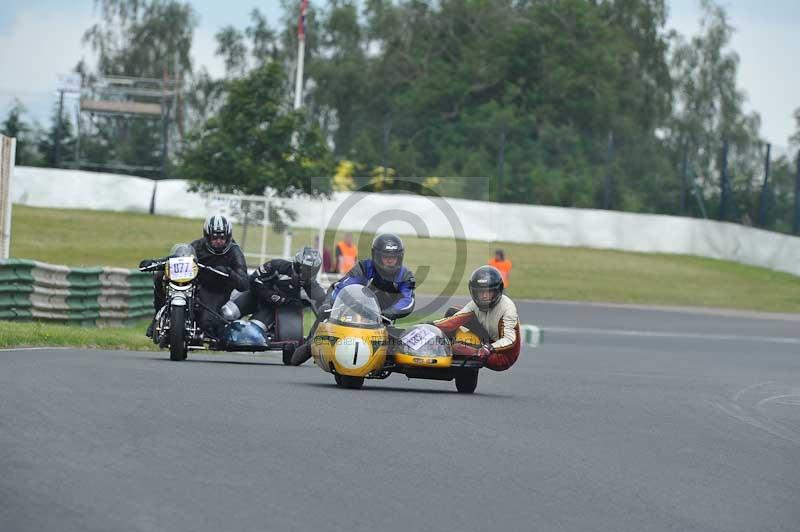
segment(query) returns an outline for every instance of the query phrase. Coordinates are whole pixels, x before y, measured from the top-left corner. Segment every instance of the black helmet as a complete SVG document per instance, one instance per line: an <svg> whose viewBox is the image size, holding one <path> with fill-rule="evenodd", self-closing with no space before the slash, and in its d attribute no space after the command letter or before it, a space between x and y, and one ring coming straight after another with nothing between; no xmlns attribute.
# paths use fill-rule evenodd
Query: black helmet
<svg viewBox="0 0 800 532"><path fill-rule="evenodd" d="M204 239L207 250L212 253L218 255L226 253L230 248L232 244L232 227L229 221L225 216L219 215L211 215L205 222L203 228ZM213 236L223 236L225 240L223 245L213 246L211 241Z"/></svg>
<svg viewBox="0 0 800 532"><path fill-rule="evenodd" d="M503 293L504 287L503 280L500 271L493 267L488 265L477 268L471 275L469 282L469 287L471 298L480 310L488 310L494 307L499 301ZM488 290L493 292L491 300L481 300L479 294Z"/></svg>
<svg viewBox="0 0 800 532"><path fill-rule="evenodd" d="M299 250L294 257L294 269L296 273L298 273L301 279L306 282L316 277L322 263L322 260L318 250L314 248L306 246Z"/></svg>
<svg viewBox="0 0 800 532"><path fill-rule="evenodd" d="M388 233L377 236L372 243L371 256L376 269L380 277L387 281L394 281L396 275L402 266L404 254L404 246L402 240L396 235ZM395 265L391 266L384 266L382 259L385 257L393 257L397 259Z"/></svg>

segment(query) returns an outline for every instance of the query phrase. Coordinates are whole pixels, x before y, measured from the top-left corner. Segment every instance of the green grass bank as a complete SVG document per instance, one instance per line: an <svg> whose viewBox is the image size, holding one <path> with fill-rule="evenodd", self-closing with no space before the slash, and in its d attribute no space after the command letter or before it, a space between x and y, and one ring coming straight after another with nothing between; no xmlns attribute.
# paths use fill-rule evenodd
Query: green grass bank
<svg viewBox="0 0 800 532"><path fill-rule="evenodd" d="M496 247L502 247L513 262L509 295L522 298L712 307L781 312L800 312L800 279L789 274L728 262L695 257L505 243L492 243L431 238L404 237L406 248L406 264L416 272L420 293L435 294L452 282L457 293L465 294L467 277L473 268L486 263ZM201 220L197 220L132 213L38 208L13 206L11 256L71 266L108 266L134 268L142 258L164 256L175 242L189 241L201 235ZM251 227L245 241L246 252L258 252L261 244L260 230ZM315 231L296 228L293 233L293 248L310 243ZM361 256L368 256L372 234L355 234ZM282 236L270 233L267 238L268 252L279 253L283 245ZM325 244L330 249L341 236L331 232L325 235ZM244 236L238 227L233 236L241 242Z"/></svg>

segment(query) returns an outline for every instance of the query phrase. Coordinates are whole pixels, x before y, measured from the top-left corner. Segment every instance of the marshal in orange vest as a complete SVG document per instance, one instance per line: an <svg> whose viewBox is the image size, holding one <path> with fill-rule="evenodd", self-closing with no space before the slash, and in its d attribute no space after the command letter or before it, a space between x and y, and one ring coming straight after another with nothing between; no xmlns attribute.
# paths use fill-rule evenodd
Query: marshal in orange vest
<svg viewBox="0 0 800 532"><path fill-rule="evenodd" d="M350 271L356 263L358 250L356 245L352 242L352 234L349 233L345 235L345 239L337 243L336 248L337 270L340 274L344 274Z"/></svg>
<svg viewBox="0 0 800 532"><path fill-rule="evenodd" d="M488 265L495 267L499 270L503 279L504 286L506 289L509 285L509 276L512 266L512 262L505 259L503 250L499 249L495 251L495 256L488 261Z"/></svg>

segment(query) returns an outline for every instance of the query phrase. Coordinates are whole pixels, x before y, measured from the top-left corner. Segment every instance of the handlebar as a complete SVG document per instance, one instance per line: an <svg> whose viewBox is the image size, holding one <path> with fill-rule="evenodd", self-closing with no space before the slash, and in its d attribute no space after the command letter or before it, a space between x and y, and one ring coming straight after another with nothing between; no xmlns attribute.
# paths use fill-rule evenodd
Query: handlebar
<svg viewBox="0 0 800 532"><path fill-rule="evenodd" d="M156 261L146 266L138 268L138 271L145 272L152 272L156 271L162 267L167 264L168 260L159 260L161 261ZM230 274L218 270L213 267L202 264L203 263L196 262L199 268L208 270L221 276L226 278L230 278Z"/></svg>
<svg viewBox="0 0 800 532"><path fill-rule="evenodd" d="M211 271L223 277L229 278L230 274L225 273L214 268L210 266L207 266L201 263L197 262L198 267Z"/></svg>
<svg viewBox="0 0 800 532"><path fill-rule="evenodd" d="M155 261L147 266L139 267L137 271L144 272L153 272L157 270L163 266L168 261Z"/></svg>

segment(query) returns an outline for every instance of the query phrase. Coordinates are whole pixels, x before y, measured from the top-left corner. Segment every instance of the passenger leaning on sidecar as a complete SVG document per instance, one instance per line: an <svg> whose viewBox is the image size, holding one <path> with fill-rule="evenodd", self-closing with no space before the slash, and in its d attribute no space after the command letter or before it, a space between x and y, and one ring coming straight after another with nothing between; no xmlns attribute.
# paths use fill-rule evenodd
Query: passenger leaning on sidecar
<svg viewBox="0 0 800 532"><path fill-rule="evenodd" d="M382 315L392 321L409 315L414 310L416 281L412 272L403 266L404 248L402 240L396 235L387 233L378 236L373 240L370 259L361 260L341 279L333 285L327 298L321 307L318 319L311 328L309 338L312 338L320 320L325 318L324 312L330 309L337 295L344 287L354 284L366 285L374 293L380 306ZM307 343L297 348L292 358L292 365L300 365L311 357L310 345Z"/></svg>
<svg viewBox="0 0 800 532"><path fill-rule="evenodd" d="M497 371L509 369L516 361L521 351L520 328L516 306L510 298L503 294L504 285L501 273L493 266L482 266L473 272L469 281L469 289L472 300L462 308L452 306L444 318L432 323L446 333L454 333L462 325L480 337L484 345L478 348L456 343L453 347L453 352L456 356L469 357L476 357L482 361L485 367Z"/></svg>
<svg viewBox="0 0 800 532"><path fill-rule="evenodd" d="M244 255L237 243L232 239L232 227L226 216L217 215L208 217L203 226L203 238L195 240L190 244L194 250L198 262L229 275L229 278L201 268L198 275L198 298L200 306L197 322L201 330L217 339L221 333L224 322L220 317L221 308L228 300L233 289L243 291L248 289L247 269ZM154 307L156 314L164 304L166 297L163 272L157 272L154 281ZM155 319L147 329L147 336L152 337L155 324ZM145 267L158 260L143 260L139 266Z"/></svg>
<svg viewBox="0 0 800 532"><path fill-rule="evenodd" d="M260 266L249 276L249 291L236 296L223 307L223 317L230 322L244 315L252 313L251 322L256 324L266 332L274 321L276 307L287 304L299 304L301 300L301 288L317 307L322 303L325 297L325 291L315 279L323 262L317 249L305 247L298 251L293 260L275 259L266 262Z"/></svg>

